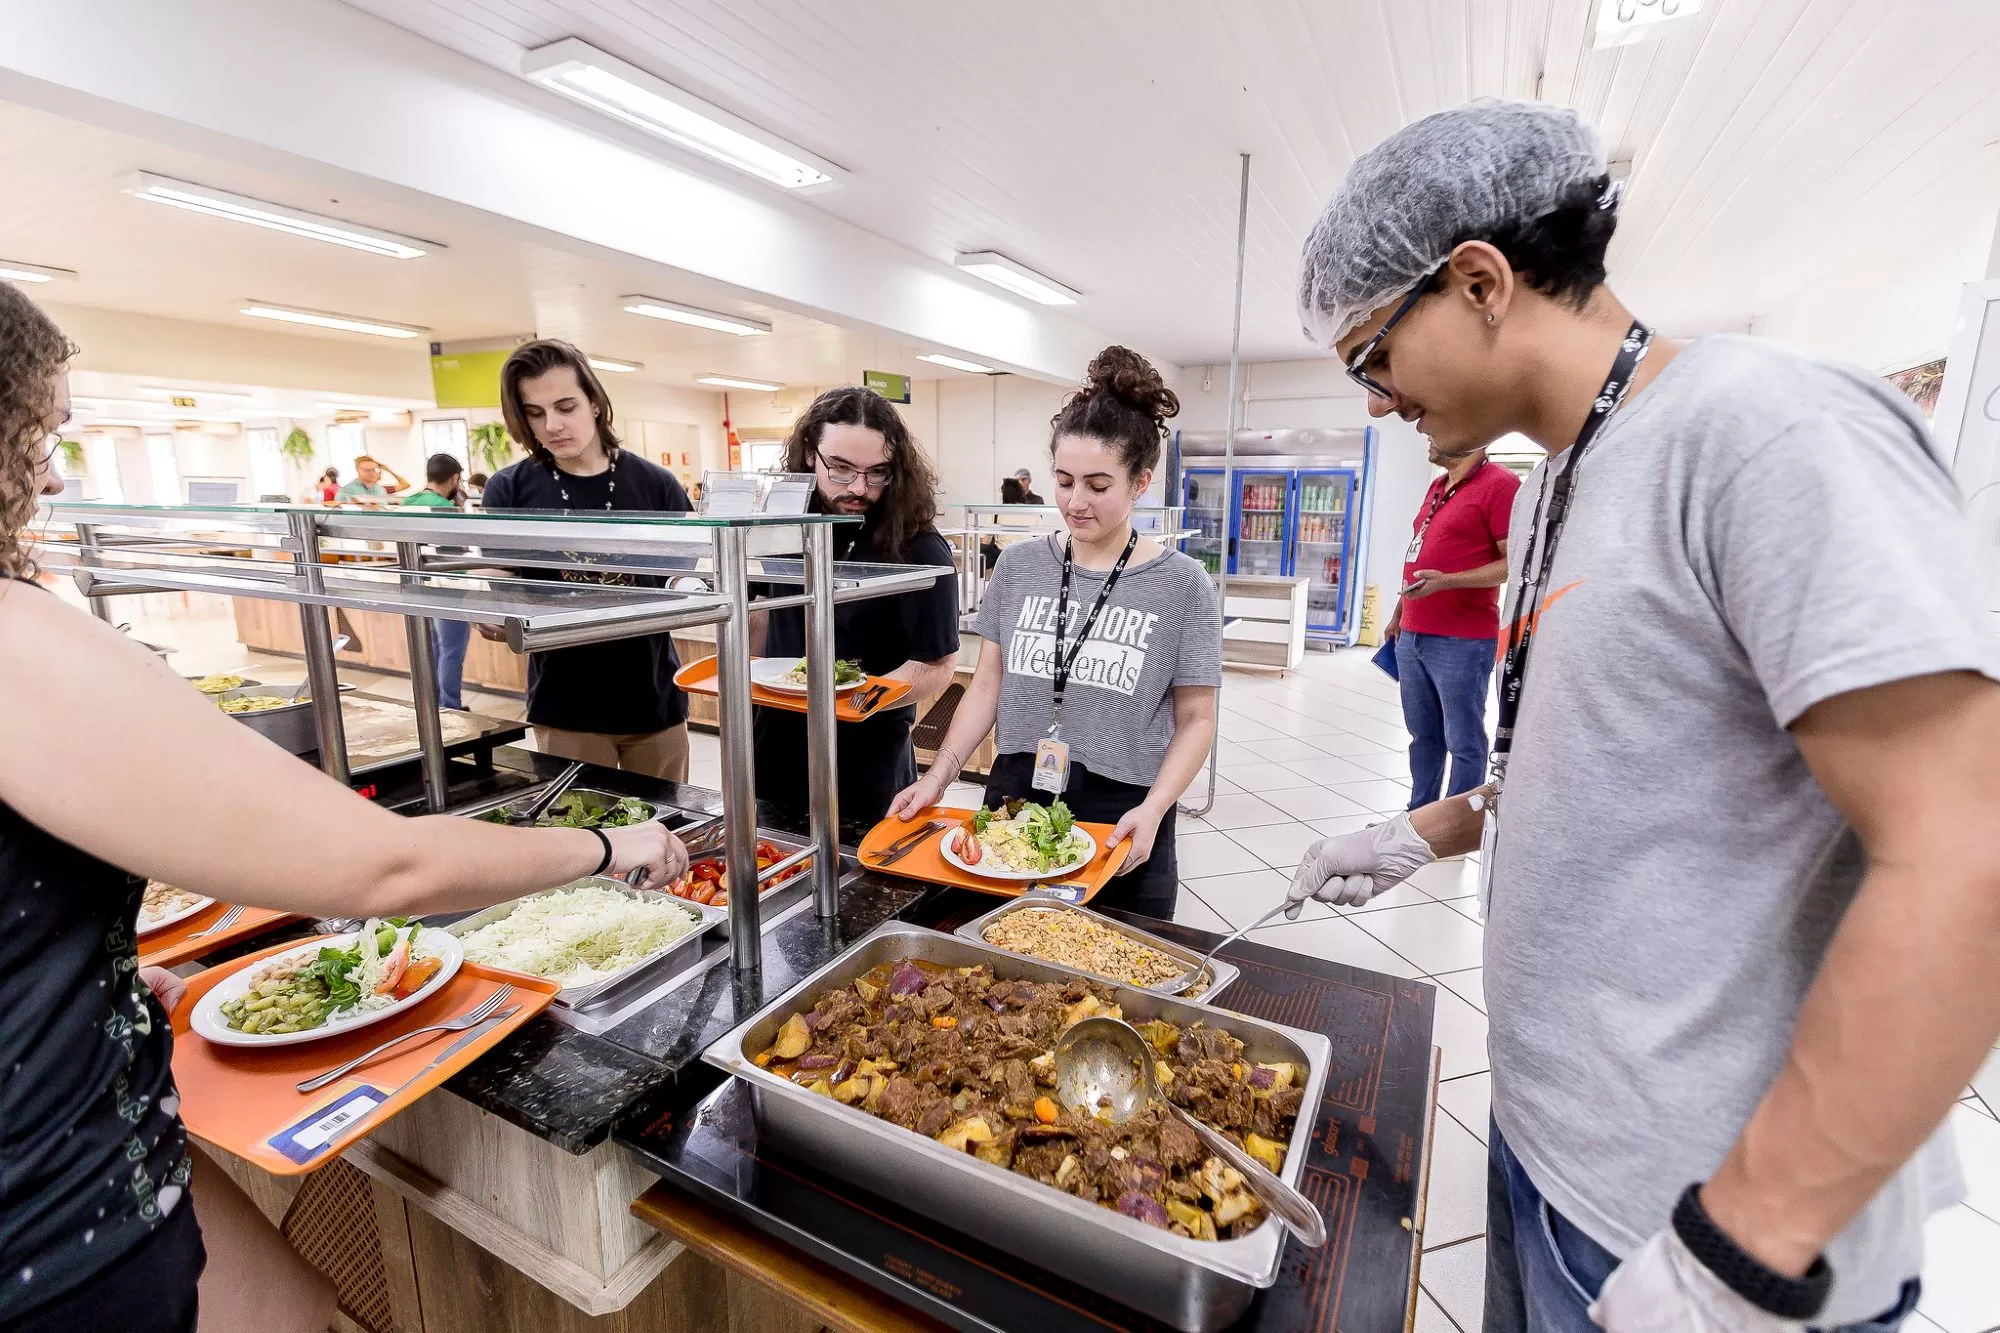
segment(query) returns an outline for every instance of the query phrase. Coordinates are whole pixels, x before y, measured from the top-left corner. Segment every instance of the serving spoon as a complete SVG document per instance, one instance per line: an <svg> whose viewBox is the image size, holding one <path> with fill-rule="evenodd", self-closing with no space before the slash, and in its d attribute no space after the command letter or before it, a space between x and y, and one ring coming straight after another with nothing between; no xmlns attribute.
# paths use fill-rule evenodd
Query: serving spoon
<svg viewBox="0 0 2000 1333"><path fill-rule="evenodd" d="M1107 1114L1111 1124L1119 1124L1156 1101L1191 1128L1207 1148L1243 1175L1248 1188L1311 1249L1323 1246L1327 1237L1324 1221L1312 1203L1227 1137L1167 1100L1160 1091L1154 1070L1155 1052L1136 1029L1119 1019L1096 1015L1079 1021L1064 1032L1054 1051L1057 1097L1066 1107L1084 1116Z"/></svg>

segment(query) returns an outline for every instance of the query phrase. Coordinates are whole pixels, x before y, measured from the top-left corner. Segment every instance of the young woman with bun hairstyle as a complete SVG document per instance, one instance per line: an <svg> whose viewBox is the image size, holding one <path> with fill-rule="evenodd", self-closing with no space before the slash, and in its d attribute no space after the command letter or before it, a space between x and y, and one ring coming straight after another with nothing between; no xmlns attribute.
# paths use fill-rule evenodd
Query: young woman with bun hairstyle
<svg viewBox="0 0 2000 1333"><path fill-rule="evenodd" d="M891 813L908 819L937 804L969 754L998 720L997 754L987 786L988 806L1015 796L1046 803L1054 794L1036 787L1037 770L1054 756L1067 759L1060 794L1077 819L1116 825L1114 839L1132 839L1123 867L1096 903L1171 919L1178 889L1174 834L1176 804L1206 761L1214 735L1220 673L1221 614L1214 585L1199 562L1137 534L1130 513L1152 483L1167 419L1178 413L1178 399L1143 356L1114 345L1091 361L1086 386L1070 396L1052 422L1051 462L1066 533L1008 546L999 558L974 625L984 642L974 680L927 775L898 794Z"/></svg>

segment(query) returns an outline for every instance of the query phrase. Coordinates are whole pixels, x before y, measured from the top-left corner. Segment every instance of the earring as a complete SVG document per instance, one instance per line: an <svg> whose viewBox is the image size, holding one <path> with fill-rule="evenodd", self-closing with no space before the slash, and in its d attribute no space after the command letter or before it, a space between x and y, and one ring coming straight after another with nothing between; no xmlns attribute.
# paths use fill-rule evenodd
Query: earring
<svg viewBox="0 0 2000 1333"><path fill-rule="evenodd" d="M1495 320L1494 314L1489 312L1486 316L1486 323L1490 325L1494 324Z"/></svg>

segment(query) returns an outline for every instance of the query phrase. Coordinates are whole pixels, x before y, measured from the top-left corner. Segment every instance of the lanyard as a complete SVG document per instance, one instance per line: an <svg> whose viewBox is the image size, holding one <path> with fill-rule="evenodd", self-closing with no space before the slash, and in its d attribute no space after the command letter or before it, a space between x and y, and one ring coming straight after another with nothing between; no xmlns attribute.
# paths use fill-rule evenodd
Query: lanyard
<svg viewBox="0 0 2000 1333"><path fill-rule="evenodd" d="M1537 610L1551 571L1554 555L1569 512L1575 474L1587 450L1629 393L1634 372L1646 356L1654 333L1635 319L1625 337L1611 369L1559 471L1552 467L1544 476L1530 528L1513 610L1507 622L1508 638L1501 664L1497 723L1491 772L1496 786L1503 782L1538 616ZM1548 519L1544 536L1543 521L1545 505Z"/></svg>
<svg viewBox="0 0 2000 1333"><path fill-rule="evenodd" d="M1109 598L1137 543L1138 535L1135 528L1129 535L1123 551L1107 578L1078 632L1074 646L1066 652L1069 596L1072 574L1072 542L1066 540L1057 603L1056 653L1052 676L1054 717L1049 733L1054 735L1060 726L1065 690L1074 664Z"/></svg>
<svg viewBox="0 0 2000 1333"><path fill-rule="evenodd" d="M1428 508L1413 538L1412 549L1419 550L1436 515L1445 503L1476 476L1489 461L1483 458L1459 483L1446 484L1446 479L1440 478Z"/></svg>

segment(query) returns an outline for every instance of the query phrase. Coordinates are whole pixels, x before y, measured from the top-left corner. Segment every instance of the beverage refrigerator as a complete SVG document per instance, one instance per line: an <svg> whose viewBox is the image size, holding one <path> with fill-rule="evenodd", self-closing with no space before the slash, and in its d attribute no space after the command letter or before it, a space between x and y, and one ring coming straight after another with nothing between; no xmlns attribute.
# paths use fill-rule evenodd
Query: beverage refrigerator
<svg viewBox="0 0 2000 1333"><path fill-rule="evenodd" d="M1307 643L1323 647L1351 645L1356 638L1377 436L1372 428L1339 430L1295 429L1238 432L1233 469L1225 469L1224 432L1179 432L1175 439L1175 460L1187 526L1195 532L1184 548L1214 574L1249 575L1309 578Z"/></svg>

